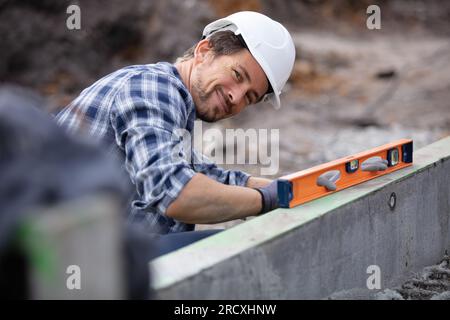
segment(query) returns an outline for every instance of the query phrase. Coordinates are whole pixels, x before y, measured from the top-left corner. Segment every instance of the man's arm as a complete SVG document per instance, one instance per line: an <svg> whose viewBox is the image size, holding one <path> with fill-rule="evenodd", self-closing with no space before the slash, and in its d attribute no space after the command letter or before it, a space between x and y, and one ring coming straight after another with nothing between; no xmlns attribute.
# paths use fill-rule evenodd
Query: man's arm
<svg viewBox="0 0 450 320"><path fill-rule="evenodd" d="M260 193L252 188L222 184L200 173L196 173L192 178L185 186L175 201L170 204L166 212L167 216L186 223L216 223L243 218L256 215L261 211L262 206Z"/></svg>
<svg viewBox="0 0 450 320"><path fill-rule="evenodd" d="M201 153L194 149L192 149L192 164L194 169L197 173L201 173L214 180L223 184L230 185L242 186L246 186L250 175L242 171L225 169L219 166L213 162L207 157Z"/></svg>

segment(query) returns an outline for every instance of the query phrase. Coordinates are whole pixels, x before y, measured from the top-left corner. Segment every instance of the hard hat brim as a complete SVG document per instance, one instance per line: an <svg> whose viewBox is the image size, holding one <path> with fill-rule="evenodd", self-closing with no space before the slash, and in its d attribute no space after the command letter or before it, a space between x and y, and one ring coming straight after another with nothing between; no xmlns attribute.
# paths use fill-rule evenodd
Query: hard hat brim
<svg viewBox="0 0 450 320"><path fill-rule="evenodd" d="M279 96L274 93L269 93L271 94L267 94L263 101L267 102L270 104L277 110L281 108L281 104Z"/></svg>

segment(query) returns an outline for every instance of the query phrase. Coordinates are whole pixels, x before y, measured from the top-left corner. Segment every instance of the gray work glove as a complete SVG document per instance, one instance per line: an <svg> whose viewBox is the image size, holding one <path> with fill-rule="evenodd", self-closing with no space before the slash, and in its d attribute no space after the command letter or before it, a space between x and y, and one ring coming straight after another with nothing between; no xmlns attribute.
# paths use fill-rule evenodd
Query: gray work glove
<svg viewBox="0 0 450 320"><path fill-rule="evenodd" d="M379 156L375 156L368 159L364 161L361 165L361 170L364 171L374 172L375 171L383 171L387 169L388 165L388 161L383 159Z"/></svg>
<svg viewBox="0 0 450 320"><path fill-rule="evenodd" d="M324 173L317 178L316 182L318 186L324 186L327 190L331 191L335 191L336 190L336 186L335 182L340 178L340 171L338 170L332 170Z"/></svg>
<svg viewBox="0 0 450 320"><path fill-rule="evenodd" d="M261 195L262 199L262 209L260 213L261 214L263 214L275 209L278 208L277 182L277 180L273 180L269 185L263 187L255 188Z"/></svg>

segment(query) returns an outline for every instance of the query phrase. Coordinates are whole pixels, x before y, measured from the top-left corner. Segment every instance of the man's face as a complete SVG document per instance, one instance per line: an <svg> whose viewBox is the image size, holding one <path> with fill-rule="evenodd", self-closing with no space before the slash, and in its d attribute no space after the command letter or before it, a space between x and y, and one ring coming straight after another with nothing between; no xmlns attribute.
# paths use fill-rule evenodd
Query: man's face
<svg viewBox="0 0 450 320"><path fill-rule="evenodd" d="M214 56L212 51L207 49L199 54L204 54L200 61L193 66L192 75L191 93L195 103L197 116L204 121L213 122L230 117L240 112L248 105L256 103L264 96L268 89L268 83L265 73L247 49L240 50L239 52L229 55Z"/></svg>

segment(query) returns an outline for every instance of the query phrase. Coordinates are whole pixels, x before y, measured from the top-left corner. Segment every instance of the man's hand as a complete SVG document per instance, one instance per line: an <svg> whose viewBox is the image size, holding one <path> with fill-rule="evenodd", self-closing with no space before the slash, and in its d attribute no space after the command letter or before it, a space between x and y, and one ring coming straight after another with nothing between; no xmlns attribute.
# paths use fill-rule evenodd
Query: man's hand
<svg viewBox="0 0 450 320"><path fill-rule="evenodd" d="M276 208L278 208L277 184L277 179L268 184L267 186L255 188L256 190L260 192L262 199L262 209L260 213L261 214L263 214L275 209Z"/></svg>

